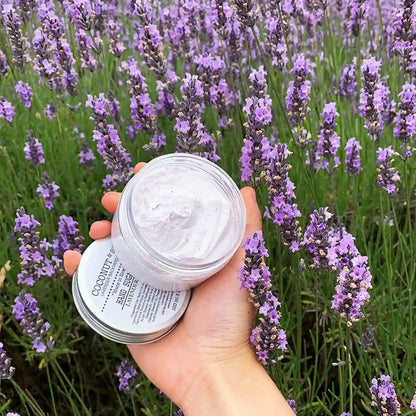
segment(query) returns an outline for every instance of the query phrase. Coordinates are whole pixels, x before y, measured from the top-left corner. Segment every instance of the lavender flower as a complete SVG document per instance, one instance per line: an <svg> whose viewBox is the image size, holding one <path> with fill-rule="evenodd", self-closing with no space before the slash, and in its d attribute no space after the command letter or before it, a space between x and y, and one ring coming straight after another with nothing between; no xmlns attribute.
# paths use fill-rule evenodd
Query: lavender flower
<svg viewBox="0 0 416 416"><path fill-rule="evenodd" d="M30 88L29 84L19 81L15 83L15 90L17 94L18 99L23 103L26 108L30 108L31 106L32 95L33 95L31 87Z"/></svg>
<svg viewBox="0 0 416 416"><path fill-rule="evenodd" d="M45 207L46 209L51 210L54 208L53 202L59 195L58 191L60 187L53 181L51 182L50 178L45 171L43 172L42 179L42 184L39 184L36 190L38 196L44 199Z"/></svg>
<svg viewBox="0 0 416 416"><path fill-rule="evenodd" d="M25 158L30 161L30 165L34 167L38 167L45 162L43 155L44 153L42 145L37 138L35 138L32 130L27 130L26 135L27 133L27 140L24 149L25 154Z"/></svg>
<svg viewBox="0 0 416 416"><path fill-rule="evenodd" d="M160 153L166 145L167 144L166 139L166 135L162 132L156 131L154 135L149 143L143 146L143 149L148 153L152 155L156 155L160 154Z"/></svg>
<svg viewBox="0 0 416 416"><path fill-rule="evenodd" d="M349 327L364 315L360 310L363 305L369 300L370 296L368 290L372 288L371 282L372 278L370 271L367 265L367 256L361 256L355 245L353 237L343 229L333 230L333 241L327 256L329 264L337 269L338 273L336 291L332 301L332 308L339 313L341 318L346 320Z"/></svg>
<svg viewBox="0 0 416 416"><path fill-rule="evenodd" d="M8 416L21 416L17 413L13 413L9 412L5 415Z"/></svg>
<svg viewBox="0 0 416 416"><path fill-rule="evenodd" d="M19 239L20 245L19 249L22 271L17 275L19 284L24 284L28 286L33 286L42 276L46 276L50 277L56 275L57 266L58 262L56 258L49 259L48 254L48 250L51 245L45 238L41 241L40 235L36 228L41 225L33 216L26 214L24 208L22 207L17 210L14 231L16 233L20 233L21 237Z"/></svg>
<svg viewBox="0 0 416 416"><path fill-rule="evenodd" d="M109 18L107 25L107 33L110 43L110 49L109 47L110 52L118 58L121 58L122 54L125 49L125 47L122 41L120 41L120 27L118 21L114 18Z"/></svg>
<svg viewBox="0 0 416 416"><path fill-rule="evenodd" d="M267 93L266 73L263 67L260 67L258 72L254 68L249 76L252 83L250 87L251 97L246 99L246 105L242 108L247 117L247 122L244 124L246 128L246 134L242 151L242 155L239 159L242 165L241 176L241 180L248 182L253 186L257 187L260 182L260 177L255 177L256 173L262 171L267 163L270 150L270 146L268 138L264 134L265 130L272 120L272 113L271 108L272 102L270 97Z"/></svg>
<svg viewBox="0 0 416 416"><path fill-rule="evenodd" d="M297 414L296 404L295 400L291 399L287 399L287 402L291 408L295 415L296 414Z"/></svg>
<svg viewBox="0 0 416 416"><path fill-rule="evenodd" d="M185 416L182 410L180 409L176 410L173 414L175 416Z"/></svg>
<svg viewBox="0 0 416 416"><path fill-rule="evenodd" d="M255 0L233 0L233 5L236 12L239 20L243 28L248 27L253 27L257 21L258 15L258 11Z"/></svg>
<svg viewBox="0 0 416 416"><path fill-rule="evenodd" d="M416 31L414 17L414 2L411 0L402 0L397 10L397 12L393 22L393 34L394 38L393 47L393 52L398 55L402 56L404 64L405 70L409 72L414 72L414 57L412 57L415 49Z"/></svg>
<svg viewBox="0 0 416 416"><path fill-rule="evenodd" d="M378 176L377 177L377 185L382 186L390 196L391 195L395 194L400 190L396 184L400 179L399 173L393 168L394 156L396 153L390 145L386 148L379 148L377 151L377 160L376 160Z"/></svg>
<svg viewBox="0 0 416 416"><path fill-rule="evenodd" d="M373 140L378 140L382 133L384 125L385 95L386 90L381 87L379 73L381 66L381 62L376 60L373 56L371 58L364 60L361 68L363 76L362 75L363 86L360 97L360 115L366 117L365 127Z"/></svg>
<svg viewBox="0 0 416 416"><path fill-rule="evenodd" d="M50 102L46 107L44 111L45 114L48 119L55 119L57 115L57 109L54 103L52 102Z"/></svg>
<svg viewBox="0 0 416 416"><path fill-rule="evenodd" d="M84 239L83 237L79 235L78 222L76 221L70 216L61 215L59 219L58 230L59 234L55 239L53 243L53 247L54 255L62 261L65 251L70 250L74 250L82 253L84 247L83 243Z"/></svg>
<svg viewBox="0 0 416 416"><path fill-rule="evenodd" d="M112 124L108 124L107 121L109 114L107 107L109 103L102 93L97 97L93 97L89 95L85 106L93 109L93 114L92 118L95 122L95 128L93 132L93 138L97 143L97 148L98 152L103 158L105 166L110 169L115 183L120 183L124 185L128 182L132 174L132 169L130 165L131 159L129 155L123 147L117 131Z"/></svg>
<svg viewBox="0 0 416 416"><path fill-rule="evenodd" d="M272 58L272 65L280 69L284 68L288 62L287 53L287 47L286 42L284 38L284 32L281 24L279 15L276 10L273 15L271 11L268 15L265 21L266 36L265 43L265 51L268 56Z"/></svg>
<svg viewBox="0 0 416 416"><path fill-rule="evenodd" d="M401 413L400 409L400 405L397 399L394 384L390 382L390 376L382 375L378 379L374 378L372 380L372 385L370 390L372 401L371 405L377 408L377 413L381 416L397 416Z"/></svg>
<svg viewBox="0 0 416 416"><path fill-rule="evenodd" d="M339 92L342 99L349 99L354 98L357 94L356 70L355 67L355 59L353 64L349 64L343 67L341 75L339 81Z"/></svg>
<svg viewBox="0 0 416 416"><path fill-rule="evenodd" d="M33 347L37 352L42 353L49 351L53 348L54 342L52 338L46 340L46 336L50 328L50 324L44 321L37 306L37 300L32 296L22 291L15 299L15 302L12 308L13 313L16 319L21 325L25 334L31 338Z"/></svg>
<svg viewBox="0 0 416 416"><path fill-rule="evenodd" d="M110 111L113 118L115 120L118 122L122 125L123 123L123 118L120 113L120 105L119 101L114 95L113 91L109 90L108 92L109 106Z"/></svg>
<svg viewBox="0 0 416 416"><path fill-rule="evenodd" d="M184 79L181 87L182 99L180 104L180 108L174 129L177 131L177 152L195 153L208 159L214 162L218 161L219 157L216 153L216 143L212 137L207 131L201 120L203 93L202 83L197 76L187 73ZM199 147L203 148L206 152L198 152Z"/></svg>
<svg viewBox="0 0 416 416"><path fill-rule="evenodd" d="M82 146L81 150L79 154L79 163L86 166L90 170L93 166L93 162L96 158L93 152L88 146L87 142L84 139L81 146Z"/></svg>
<svg viewBox="0 0 416 416"><path fill-rule="evenodd" d="M344 412L339 416L353 416L348 412Z"/></svg>
<svg viewBox="0 0 416 416"><path fill-rule="evenodd" d="M20 18L17 14L12 2L10 3L3 4L2 9L3 22L6 28L9 38L11 46L12 54L13 58L12 59L14 65L20 70L22 70L27 59L24 47L24 40L21 29L21 25Z"/></svg>
<svg viewBox="0 0 416 416"><path fill-rule="evenodd" d="M367 327L362 337L361 346L364 352L368 352L366 351L373 345L374 341L374 328L371 328Z"/></svg>
<svg viewBox="0 0 416 416"><path fill-rule="evenodd" d="M12 359L7 356L6 352L3 347L3 345L0 341L0 383L1 385L1 380L8 380L12 378L14 374L15 370L15 369L12 365Z"/></svg>
<svg viewBox="0 0 416 416"><path fill-rule="evenodd" d="M357 176L362 169L361 165L360 150L362 150L362 147L359 142L354 138L352 138L347 141L345 148L346 156L346 166L345 171L351 176Z"/></svg>
<svg viewBox="0 0 416 416"><path fill-rule="evenodd" d="M411 402L410 407L411 409L416 411L416 391Z"/></svg>
<svg viewBox="0 0 416 416"><path fill-rule="evenodd" d="M295 138L298 144L302 147L306 144L308 140L305 135L301 127L304 119L308 110L307 104L310 100L311 82L307 78L311 73L311 62L302 54L294 56L294 65L291 71L295 79L289 83L286 95L286 106L288 110L289 120L294 128Z"/></svg>
<svg viewBox="0 0 416 416"><path fill-rule="evenodd" d="M260 318L260 323L253 329L250 337L250 341L254 348L258 358L263 364L275 363L276 359L274 357L279 351L284 352L287 348L286 332L280 328L280 320L281 314L278 310L281 304L271 291L270 272L264 261L264 257L269 256L265 246L261 231L256 231L251 237L247 237L242 246L245 250L244 266L239 269L239 279L241 282L241 287L248 290L249 298L256 308L259 308Z"/></svg>
<svg viewBox="0 0 416 416"><path fill-rule="evenodd" d="M5 54L0 49L0 77L4 77L7 75L8 71L8 66Z"/></svg>
<svg viewBox="0 0 416 416"><path fill-rule="evenodd" d="M117 369L117 373L116 374L119 379L119 390L127 393L131 393L135 386L135 376L137 375L137 371L134 366L130 364L128 360L122 360L120 364Z"/></svg>
<svg viewBox="0 0 416 416"><path fill-rule="evenodd" d="M347 0L346 14L344 17L345 21L344 25L348 35L352 35L358 37L360 33L367 18L368 10L368 0Z"/></svg>
<svg viewBox="0 0 416 416"><path fill-rule="evenodd" d="M335 118L340 115L336 110L336 102L332 102L325 105L321 116L323 120L319 137L317 143L317 147L316 154L317 160L321 162L320 164L321 168L328 172L330 172L340 164L339 157L335 156L340 146L340 138L335 131L336 125Z"/></svg>
<svg viewBox="0 0 416 416"><path fill-rule="evenodd" d="M416 88L414 84L405 83L399 96L402 100L399 106L399 111L394 119L395 126L394 131L394 136L400 140L404 143L409 142L414 136L416 132Z"/></svg>
<svg viewBox="0 0 416 416"><path fill-rule="evenodd" d="M0 119L4 119L7 121L11 124L15 115L14 106L3 97L0 97Z"/></svg>
<svg viewBox="0 0 416 416"><path fill-rule="evenodd" d="M129 78L126 82L129 87L131 118L131 123L128 128L128 134L133 139L137 133L142 130L148 132L154 132L156 120L156 111L148 93L147 86L145 79L142 75L137 63L131 56L128 61L121 64L122 68Z"/></svg>
<svg viewBox="0 0 416 416"><path fill-rule="evenodd" d="M134 2L134 6L133 15L138 17L139 21L135 23L136 44L137 42L140 52L149 68L153 70L158 79L164 79L167 71L167 63L163 53L162 37L161 36L159 30L154 23L153 25L151 13L144 1L139 0Z"/></svg>
<svg viewBox="0 0 416 416"><path fill-rule="evenodd" d="M310 217L310 223L306 230L305 229L304 238L305 249L313 261L311 268L326 269L331 269L327 256L331 246L331 237L332 229L329 224L328 221L333 215L329 212L327 207L314 210Z"/></svg>

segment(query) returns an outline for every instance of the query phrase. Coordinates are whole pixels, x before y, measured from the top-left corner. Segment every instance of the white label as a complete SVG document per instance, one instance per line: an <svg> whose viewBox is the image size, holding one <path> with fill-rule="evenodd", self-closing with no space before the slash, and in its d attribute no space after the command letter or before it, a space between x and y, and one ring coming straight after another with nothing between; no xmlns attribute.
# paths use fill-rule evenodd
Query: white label
<svg viewBox="0 0 416 416"><path fill-rule="evenodd" d="M175 323L181 316L185 307L184 303L188 301L189 295L187 291L169 291L158 289L140 281L131 274L126 271L115 254L110 238L96 241L89 246L82 258L78 271L78 284L81 296L89 310L102 322L121 331L133 333L152 333L168 327Z"/></svg>

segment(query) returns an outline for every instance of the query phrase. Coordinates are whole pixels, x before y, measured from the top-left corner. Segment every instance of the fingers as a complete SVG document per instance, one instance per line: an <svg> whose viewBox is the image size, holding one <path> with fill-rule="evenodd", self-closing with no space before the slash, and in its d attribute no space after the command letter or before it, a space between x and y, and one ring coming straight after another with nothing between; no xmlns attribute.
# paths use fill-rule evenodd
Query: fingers
<svg viewBox="0 0 416 416"><path fill-rule="evenodd" d="M140 162L138 163L137 163L134 169L134 173L137 174L146 164L146 162Z"/></svg>
<svg viewBox="0 0 416 416"><path fill-rule="evenodd" d="M81 257L80 253L76 251L69 250L65 252L63 257L64 261L64 268L66 272L69 276L72 276L76 270L80 261Z"/></svg>
<svg viewBox="0 0 416 416"><path fill-rule="evenodd" d="M104 220L100 221L95 222L91 225L89 234L92 239L97 239L104 238L110 235L111 231L111 222Z"/></svg>

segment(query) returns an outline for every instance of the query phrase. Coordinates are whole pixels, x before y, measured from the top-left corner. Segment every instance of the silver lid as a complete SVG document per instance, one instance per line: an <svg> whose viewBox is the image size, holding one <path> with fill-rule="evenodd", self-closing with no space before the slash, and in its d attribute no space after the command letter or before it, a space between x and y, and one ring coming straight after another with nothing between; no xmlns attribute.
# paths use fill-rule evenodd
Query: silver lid
<svg viewBox="0 0 416 416"><path fill-rule="evenodd" d="M140 281L138 277L132 275L126 271L118 259L112 246L111 238L105 238L92 243L84 253L77 271L74 275L72 285L74 301L80 314L87 324L99 334L113 341L128 344L139 344L153 342L168 334L174 328L186 309L190 301L191 291L169 291L158 289Z"/></svg>

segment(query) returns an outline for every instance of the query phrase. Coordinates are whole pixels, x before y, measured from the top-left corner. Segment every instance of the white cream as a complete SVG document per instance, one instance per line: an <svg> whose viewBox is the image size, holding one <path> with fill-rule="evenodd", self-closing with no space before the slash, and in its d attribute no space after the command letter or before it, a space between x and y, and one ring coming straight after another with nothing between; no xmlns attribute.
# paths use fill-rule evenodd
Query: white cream
<svg viewBox="0 0 416 416"><path fill-rule="evenodd" d="M232 203L221 187L208 175L190 166L178 166L170 167L165 164L148 172L142 180L136 184L130 200L134 222L144 240L159 254L172 261L179 262L189 265L201 265L219 260L235 243L234 230L236 226L232 213Z"/></svg>

